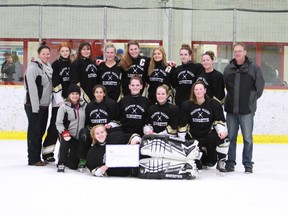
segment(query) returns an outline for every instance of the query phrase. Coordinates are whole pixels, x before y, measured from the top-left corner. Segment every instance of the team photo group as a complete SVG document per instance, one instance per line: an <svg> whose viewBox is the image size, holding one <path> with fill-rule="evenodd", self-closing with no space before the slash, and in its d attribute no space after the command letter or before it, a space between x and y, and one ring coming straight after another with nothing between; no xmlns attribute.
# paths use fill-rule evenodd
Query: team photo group
<svg viewBox="0 0 288 216"><path fill-rule="evenodd" d="M63 173L68 169L83 172L87 169L94 176L100 177L109 176L127 176L148 179L194 179L200 170L213 169L220 174L236 171L236 145L239 128L243 137L242 164L247 175L253 173L253 128L257 102L264 90L264 79L260 68L248 57L245 43L236 43L233 47L233 57L222 73L213 68L216 57L213 51L206 51L201 57L201 63L193 63L192 58L193 54L190 45L184 43L179 49L179 57L181 64L177 65L174 60L168 61L163 46L154 47L151 56L143 56L138 41L128 41L124 50L118 49L109 41L103 48L103 56L92 60L92 48L90 43L83 41L79 45L76 55L72 57L72 50L69 43L63 42L59 44L57 59L50 59L50 48L43 42L37 51L39 55L32 59L24 75L24 86L26 91L24 107L28 120L27 140L28 158L28 166L44 166L50 163L56 163L56 172ZM106 147L114 144L133 145L139 146L139 165L133 167L121 166L109 167L106 162ZM58 140L60 144L56 154L55 148Z"/></svg>

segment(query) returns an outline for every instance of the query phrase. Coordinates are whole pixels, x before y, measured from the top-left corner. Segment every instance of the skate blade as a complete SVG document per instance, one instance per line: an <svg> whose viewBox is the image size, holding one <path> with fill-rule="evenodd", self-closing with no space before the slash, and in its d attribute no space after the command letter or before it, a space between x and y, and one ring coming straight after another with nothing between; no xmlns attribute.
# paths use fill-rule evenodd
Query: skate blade
<svg viewBox="0 0 288 216"><path fill-rule="evenodd" d="M82 173L85 171L85 168L78 168L78 171Z"/></svg>

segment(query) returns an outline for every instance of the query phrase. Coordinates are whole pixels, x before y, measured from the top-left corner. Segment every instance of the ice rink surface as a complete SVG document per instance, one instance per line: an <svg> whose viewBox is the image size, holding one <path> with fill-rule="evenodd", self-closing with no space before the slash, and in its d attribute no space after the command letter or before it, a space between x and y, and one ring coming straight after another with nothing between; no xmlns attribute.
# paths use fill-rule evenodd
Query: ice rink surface
<svg viewBox="0 0 288 216"><path fill-rule="evenodd" d="M100 178L94 177L87 171L83 173L67 169L65 173L57 173L55 163L42 167L27 166L27 146L25 141L0 141L0 173L1 177L0 192L0 216L87 216L91 215L144 216L179 216L183 215L192 216L227 216L275 216L286 216L288 211L288 144L254 144L254 174L245 174L241 163L242 145L238 145L237 152L237 164L235 172L226 174L222 176L216 175L215 167L202 171L196 179L192 180L146 180L129 177L114 177Z"/></svg>

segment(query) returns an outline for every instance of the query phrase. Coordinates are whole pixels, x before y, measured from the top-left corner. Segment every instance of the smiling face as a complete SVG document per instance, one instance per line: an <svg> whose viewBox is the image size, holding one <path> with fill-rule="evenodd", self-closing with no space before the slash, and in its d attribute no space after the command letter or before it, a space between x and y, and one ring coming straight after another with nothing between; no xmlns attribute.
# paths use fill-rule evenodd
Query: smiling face
<svg viewBox="0 0 288 216"><path fill-rule="evenodd" d="M236 45L233 50L233 54L235 59L237 63L237 64L242 65L245 61L245 57L247 53L247 52L244 47L240 45Z"/></svg>
<svg viewBox="0 0 288 216"><path fill-rule="evenodd" d="M80 94L77 92L72 92L69 94L69 98L70 100L73 104L77 104L80 98Z"/></svg>
<svg viewBox="0 0 288 216"><path fill-rule="evenodd" d="M213 64L214 62L209 55L205 54L207 55L203 55L201 59L202 64L205 69L205 71L209 71L213 70Z"/></svg>
<svg viewBox="0 0 288 216"><path fill-rule="evenodd" d="M81 56L83 56L85 58L89 58L91 54L91 51L89 46L84 46L81 50Z"/></svg>
<svg viewBox="0 0 288 216"><path fill-rule="evenodd" d="M98 103L103 101L106 94L105 94L104 90L100 87L99 87L95 89L94 94L94 96L97 103L98 101Z"/></svg>
<svg viewBox="0 0 288 216"><path fill-rule="evenodd" d="M132 43L129 47L128 51L131 57L133 58L137 58L138 57L140 53L140 50L139 46L133 44Z"/></svg>
<svg viewBox="0 0 288 216"><path fill-rule="evenodd" d="M61 49L59 51L60 56L61 56L66 59L68 59L70 55L70 49L67 47L61 47Z"/></svg>
<svg viewBox="0 0 288 216"><path fill-rule="evenodd" d="M158 49L155 49L153 53L153 58L155 62L159 62L163 60L163 56L162 52Z"/></svg>
<svg viewBox="0 0 288 216"><path fill-rule="evenodd" d="M38 55L39 59L41 59L41 61L45 64L47 64L49 62L50 58L50 50L47 48L43 48Z"/></svg>
<svg viewBox="0 0 288 216"><path fill-rule="evenodd" d="M139 80L137 79L135 79L131 78L130 82L129 87L131 94L131 95L135 95L140 94L140 92L143 86Z"/></svg>
<svg viewBox="0 0 288 216"><path fill-rule="evenodd" d="M203 84L198 83L198 84L195 85L194 90L193 92L197 100L202 99L204 98L206 93L206 89Z"/></svg>
<svg viewBox="0 0 288 216"><path fill-rule="evenodd" d="M109 47L107 47L105 51L105 56L108 61L114 60L116 55L115 48Z"/></svg>
<svg viewBox="0 0 288 216"><path fill-rule="evenodd" d="M158 104L162 105L166 103L168 99L168 95L169 96L166 89L160 86L160 87L157 88L156 92L156 96Z"/></svg>
<svg viewBox="0 0 288 216"><path fill-rule="evenodd" d="M184 49L181 49L179 53L179 55L180 59L183 64L187 64L191 59L191 55L190 55L188 50Z"/></svg>
<svg viewBox="0 0 288 216"><path fill-rule="evenodd" d="M104 143L106 139L107 135L107 134L106 130L104 126L98 126L100 127L96 127L94 130L94 138L98 141L96 142L103 143Z"/></svg>

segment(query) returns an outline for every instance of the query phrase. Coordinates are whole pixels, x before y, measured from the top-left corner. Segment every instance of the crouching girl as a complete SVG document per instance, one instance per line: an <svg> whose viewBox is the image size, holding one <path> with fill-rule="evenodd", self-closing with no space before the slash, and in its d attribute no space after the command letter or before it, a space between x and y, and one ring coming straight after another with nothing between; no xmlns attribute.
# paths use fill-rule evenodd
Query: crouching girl
<svg viewBox="0 0 288 216"><path fill-rule="evenodd" d="M104 125L100 124L95 126L91 129L92 145L88 152L87 157L87 167L93 175L98 177L109 176L127 176L131 175L131 168L124 167L114 168L109 168L105 163L106 144L140 144L141 140L140 136L137 134L127 134L120 131L115 131L107 133L106 129Z"/></svg>
<svg viewBox="0 0 288 216"><path fill-rule="evenodd" d="M79 159L77 155L78 153L79 131L84 128L85 122L85 112L86 102L80 98L80 89L77 85L72 83L69 87L68 92L68 97L60 107L57 113L56 123L56 127L59 133L60 141L59 158L57 166L58 168L57 172L65 172L65 166L71 169L77 169L78 167Z"/></svg>

